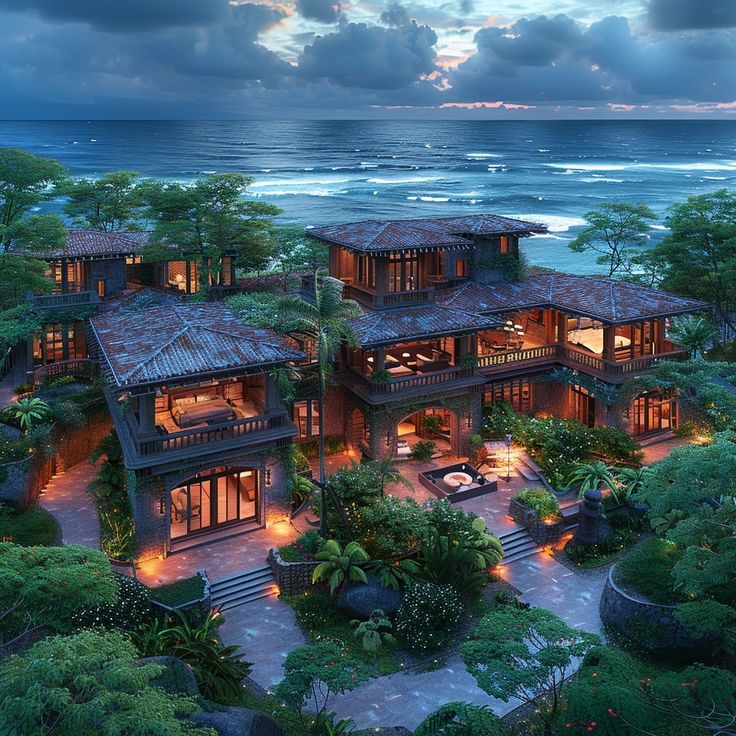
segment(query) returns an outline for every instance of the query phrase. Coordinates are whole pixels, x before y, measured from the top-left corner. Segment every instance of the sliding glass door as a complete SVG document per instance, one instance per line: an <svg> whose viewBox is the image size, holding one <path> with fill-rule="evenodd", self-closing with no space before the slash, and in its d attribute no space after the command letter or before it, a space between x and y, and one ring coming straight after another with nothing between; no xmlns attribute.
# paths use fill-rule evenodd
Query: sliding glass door
<svg viewBox="0 0 736 736"><path fill-rule="evenodd" d="M675 398L671 392L654 392L641 395L634 400L633 405L634 422L633 426L634 436L671 430L677 427L677 415Z"/></svg>

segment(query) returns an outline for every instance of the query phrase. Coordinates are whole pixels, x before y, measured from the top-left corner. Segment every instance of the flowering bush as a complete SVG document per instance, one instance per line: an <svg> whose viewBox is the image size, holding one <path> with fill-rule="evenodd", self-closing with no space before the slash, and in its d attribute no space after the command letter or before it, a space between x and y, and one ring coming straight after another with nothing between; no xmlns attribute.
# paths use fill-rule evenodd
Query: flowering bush
<svg viewBox="0 0 736 736"><path fill-rule="evenodd" d="M547 517L560 517L560 511L559 503L556 497L545 488L541 487L524 488L514 496L515 500L522 505L535 511L540 519Z"/></svg>
<svg viewBox="0 0 736 736"><path fill-rule="evenodd" d="M395 632L407 649L422 655L445 646L451 639L463 613L464 607L456 590L451 585L438 585L431 583L417 583L406 590L397 614Z"/></svg>
<svg viewBox="0 0 736 736"><path fill-rule="evenodd" d="M151 608L148 587L126 575L113 573L116 579L117 587L117 600L113 603L104 603L83 608L72 617L73 623L80 627L99 627L107 629L122 629L130 632L151 619Z"/></svg>

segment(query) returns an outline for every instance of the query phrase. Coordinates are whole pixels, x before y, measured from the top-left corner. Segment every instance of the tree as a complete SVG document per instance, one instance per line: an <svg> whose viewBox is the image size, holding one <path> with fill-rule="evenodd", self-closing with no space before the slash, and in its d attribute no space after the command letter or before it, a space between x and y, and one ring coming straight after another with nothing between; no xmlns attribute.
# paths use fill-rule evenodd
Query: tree
<svg viewBox="0 0 736 736"><path fill-rule="evenodd" d="M245 200L244 196L253 179L236 173L219 173L197 180L192 186L170 182L146 182L140 185L140 192L147 205L146 217L154 222L151 243L144 251L144 256L152 260L171 259L172 252L198 261L200 283L222 284L223 257L234 252L236 266L249 270L259 270L266 266L273 252L273 242L271 218L281 211L267 202Z"/></svg>
<svg viewBox="0 0 736 736"><path fill-rule="evenodd" d="M667 265L661 287L676 293L707 301L714 306L718 322L736 327L736 290L732 287L736 280L736 193L724 189L716 192L688 197L687 202L676 204L670 208L665 223L670 229L670 234L653 249L656 256L661 258Z"/></svg>
<svg viewBox="0 0 736 736"><path fill-rule="evenodd" d="M575 467L568 477L567 484L571 485L575 483L579 483L579 493L581 496L590 489L598 489L602 486L607 487L612 493L618 502L616 479L612 468L602 461L595 461L593 462L580 464Z"/></svg>
<svg viewBox="0 0 736 736"><path fill-rule="evenodd" d="M52 159L40 157L19 149L7 148L0 148L0 250L9 250L16 240L16 232L14 228L32 207L50 198L53 194L49 187L62 181L66 175L64 167Z"/></svg>
<svg viewBox="0 0 736 736"><path fill-rule="evenodd" d="M371 461L368 465L374 469L380 478L380 485L381 495L383 496L385 492L385 486L390 483L393 484L400 484L406 487L409 491L414 492L414 487L410 480L400 472L398 465L390 458L379 461Z"/></svg>
<svg viewBox="0 0 736 736"><path fill-rule="evenodd" d="M355 541L349 542L343 550L337 540L331 539L326 541L321 550L315 555L315 559L322 561L313 571L312 583L328 579L330 587L330 592L333 593L346 582L360 582L367 583L367 577L361 566L368 561L369 557L363 548Z"/></svg>
<svg viewBox="0 0 736 736"><path fill-rule="evenodd" d="M576 661L600 642L597 636L568 626L564 621L546 609L538 608L519 609L513 606L504 606L482 618L470 640L461 645L461 654L466 665L480 687L490 695L506 701L515 698L536 708L545 736L553 735L553 726L562 702L562 688Z"/></svg>
<svg viewBox="0 0 736 736"><path fill-rule="evenodd" d="M57 193L69 198L63 209L77 227L110 232L138 229L138 223L141 218L142 194L141 187L137 182L138 174L134 172L118 171L107 173L97 179L86 179L66 180L57 185Z"/></svg>
<svg viewBox="0 0 736 736"><path fill-rule="evenodd" d="M703 317L690 315L674 319L669 332L669 337L686 351L690 359L702 358L706 349L711 346L719 331Z"/></svg>
<svg viewBox="0 0 736 736"><path fill-rule="evenodd" d="M163 666L135 663L136 651L132 644L120 633L84 631L73 636L47 638L35 644L21 655L13 655L0 664L0 732L13 736L50 736L54 734L84 734L88 736L116 736L123 733L130 736L211 736L209 729L195 729L184 718L200 710L194 699L182 697L151 684L166 671Z"/></svg>
<svg viewBox="0 0 736 736"><path fill-rule="evenodd" d="M328 266L328 258L327 245L307 235L301 226L290 225L276 228L273 234L275 245L273 256L274 264L278 270L284 273L284 286L286 286L290 275L295 272L302 271L313 273Z"/></svg>
<svg viewBox="0 0 736 736"><path fill-rule="evenodd" d="M602 203L594 210L587 212L584 217L588 224L583 230L568 246L575 252L593 252L599 254L595 262L607 267L609 277L629 270L630 260L629 249L633 246L640 246L645 243L650 226L649 222L656 219L655 213L644 203Z"/></svg>
<svg viewBox="0 0 736 736"><path fill-rule="evenodd" d="M314 274L314 301L295 296L284 296L264 299L264 308L261 312L250 304L247 318L270 328L304 337L313 344L316 355L316 365L319 413L319 476L321 496L320 523L320 535L327 538L327 507L325 485L324 410L324 396L333 361L342 347L356 348L359 344L350 321L363 314L356 301L342 298L344 285L339 279L324 275L319 271ZM241 302L229 301L236 309Z"/></svg>
<svg viewBox="0 0 736 736"><path fill-rule="evenodd" d="M617 493L624 499L628 499L639 494L643 488L647 479L652 472L649 466L644 466L639 468L626 467L620 468L615 471L615 479L618 485L618 489Z"/></svg>
<svg viewBox="0 0 736 736"><path fill-rule="evenodd" d="M470 704L459 701L453 701L442 706L424 719L414 732L414 736L505 736L510 733L510 729L488 707Z"/></svg>
<svg viewBox="0 0 736 736"><path fill-rule="evenodd" d="M369 678L369 674L361 663L350 655L344 647L330 641L320 641L314 644L297 648L288 654L284 663L285 676L276 689L275 696L298 711L304 734L320 733L310 727L316 722L304 710L308 703L313 705L317 723L332 720L332 714L327 713L327 706L331 695L353 690Z"/></svg>

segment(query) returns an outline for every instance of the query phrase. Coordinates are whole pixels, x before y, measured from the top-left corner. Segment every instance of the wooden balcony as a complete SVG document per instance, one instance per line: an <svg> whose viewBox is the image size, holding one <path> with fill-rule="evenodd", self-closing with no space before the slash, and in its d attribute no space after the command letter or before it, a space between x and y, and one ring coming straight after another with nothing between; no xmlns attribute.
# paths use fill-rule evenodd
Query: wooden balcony
<svg viewBox="0 0 736 736"><path fill-rule="evenodd" d="M349 375L347 381L349 386L364 399L370 403L382 403L399 398L415 396L421 396L438 392L464 388L483 384L486 380L471 368L452 367L453 368L394 378L387 382L375 382L361 373L354 371Z"/></svg>
<svg viewBox="0 0 736 736"><path fill-rule="evenodd" d="M435 298L435 288L418 289L409 291L378 293L354 284L347 284L344 293L345 298L349 298L371 308L387 308L405 305L419 305L433 303Z"/></svg>
<svg viewBox="0 0 736 736"><path fill-rule="evenodd" d="M486 355L478 357L478 370L485 376L499 375L542 366L562 365L574 369L578 369L612 383L620 383L633 376L649 371L659 362L671 360L682 360L687 356L683 350L672 350L662 353L642 356L627 360L615 361L604 359L594 354L566 345L550 344L519 350Z"/></svg>
<svg viewBox="0 0 736 736"><path fill-rule="evenodd" d="M278 413L251 417L188 429L172 433L140 435L134 418L129 410L124 418L114 415L125 455L126 466L130 468L148 467L189 460L234 450L257 451L263 446L296 435L296 429L286 413Z"/></svg>
<svg viewBox="0 0 736 736"><path fill-rule="evenodd" d="M41 366L33 370L33 381L34 385L38 386L46 380L63 377L70 376L87 379L95 378L99 371L99 366L96 360L89 359L72 359L68 360L56 362Z"/></svg>
<svg viewBox="0 0 736 736"><path fill-rule="evenodd" d="M40 295L34 295L30 299L35 307L42 308L59 308L88 305L94 305L98 304L100 300L96 291L80 291L74 292Z"/></svg>

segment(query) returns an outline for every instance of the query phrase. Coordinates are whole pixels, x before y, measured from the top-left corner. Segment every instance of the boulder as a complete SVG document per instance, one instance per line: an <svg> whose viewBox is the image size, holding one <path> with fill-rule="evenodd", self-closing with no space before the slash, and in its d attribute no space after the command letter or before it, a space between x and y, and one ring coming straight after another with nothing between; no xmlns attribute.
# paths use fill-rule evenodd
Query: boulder
<svg viewBox="0 0 736 736"><path fill-rule="evenodd" d="M270 717L260 712L241 707L227 706L221 711L201 712L190 715L189 720L197 725L214 729L219 736L285 736L280 726Z"/></svg>
<svg viewBox="0 0 736 736"><path fill-rule="evenodd" d="M134 660L135 665L157 665L165 667L166 671L158 677L151 681L151 685L158 687L168 692L186 695L199 695L199 689L196 679L191 667L179 658L171 656L153 656Z"/></svg>
<svg viewBox="0 0 736 736"><path fill-rule="evenodd" d="M375 576L368 576L368 583L352 583L343 587L337 598L337 606L351 617L362 620L368 619L374 610L380 609L389 617L395 615L401 602L401 596L399 592L389 588L383 587Z"/></svg>

